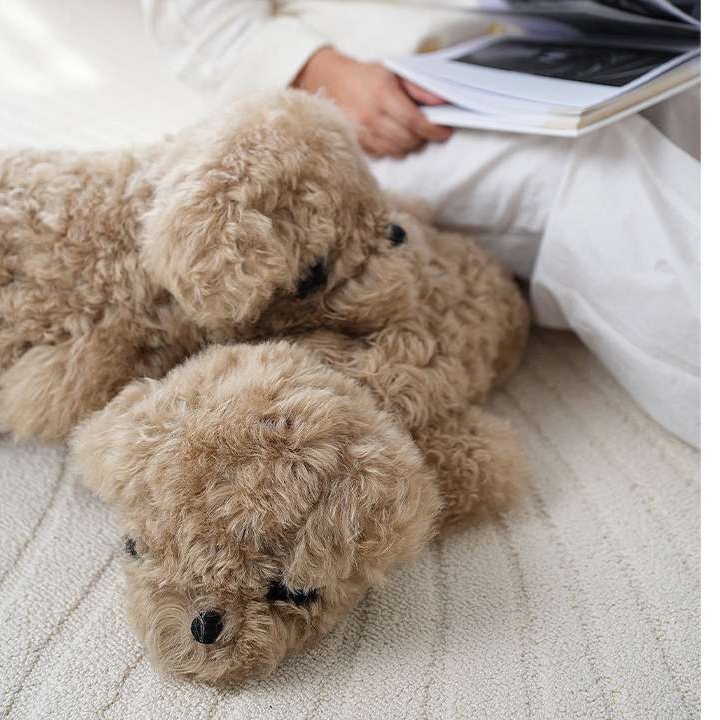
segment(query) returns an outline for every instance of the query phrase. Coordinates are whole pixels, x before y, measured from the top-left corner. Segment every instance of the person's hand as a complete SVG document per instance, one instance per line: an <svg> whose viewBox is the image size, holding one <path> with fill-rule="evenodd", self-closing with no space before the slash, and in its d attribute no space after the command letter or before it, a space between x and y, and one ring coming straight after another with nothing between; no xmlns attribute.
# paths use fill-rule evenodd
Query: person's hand
<svg viewBox="0 0 720 720"><path fill-rule="evenodd" d="M397 76L380 64L359 62L340 54L332 48L326 46L315 53L297 76L292 86L313 92L324 90L357 125L358 140L365 151L375 157L389 156L400 158L420 148L428 141L443 142L452 132L447 128L430 123L416 104L436 105L445 103L443 99Z"/></svg>

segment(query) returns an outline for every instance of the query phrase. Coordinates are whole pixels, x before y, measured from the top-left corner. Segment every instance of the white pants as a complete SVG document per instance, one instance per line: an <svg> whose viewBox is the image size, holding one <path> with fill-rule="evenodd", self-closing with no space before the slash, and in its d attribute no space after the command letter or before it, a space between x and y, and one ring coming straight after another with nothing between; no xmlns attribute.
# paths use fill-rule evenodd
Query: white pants
<svg viewBox="0 0 720 720"><path fill-rule="evenodd" d="M434 207L438 223L473 233L516 273L530 279L535 319L544 326L573 329L650 415L688 443L700 444L700 175L699 150L699 89L693 89L667 102L643 116L635 116L575 140L458 130L446 144L431 146L400 161L385 158L371 163L383 187L423 198Z"/></svg>

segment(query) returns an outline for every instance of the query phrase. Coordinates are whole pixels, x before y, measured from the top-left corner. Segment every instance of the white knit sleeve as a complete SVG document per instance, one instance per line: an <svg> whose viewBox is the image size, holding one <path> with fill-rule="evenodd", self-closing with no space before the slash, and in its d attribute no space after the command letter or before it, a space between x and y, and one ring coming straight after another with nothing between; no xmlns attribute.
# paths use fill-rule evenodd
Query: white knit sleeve
<svg viewBox="0 0 720 720"><path fill-rule="evenodd" d="M272 0L142 0L143 10L150 30L159 46L167 55L178 77L202 92L230 96L261 89L275 89L288 86L310 57L321 47L330 43L321 33L303 24L302 20L294 16L281 14Z"/></svg>

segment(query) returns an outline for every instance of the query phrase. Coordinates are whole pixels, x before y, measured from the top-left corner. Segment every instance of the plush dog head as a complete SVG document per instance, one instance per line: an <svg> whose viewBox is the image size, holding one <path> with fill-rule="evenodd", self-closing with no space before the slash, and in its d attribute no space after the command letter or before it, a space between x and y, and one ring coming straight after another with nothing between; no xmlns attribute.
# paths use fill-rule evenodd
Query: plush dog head
<svg viewBox="0 0 720 720"><path fill-rule="evenodd" d="M392 258L402 254L408 240L406 231L392 221L385 198L371 175L345 118L329 101L295 91L250 98L170 140L155 166L156 187L151 207L144 220L142 257L149 274L172 294L188 315L205 328L229 330L236 338L317 325L359 333L382 326L413 302L412 265Z"/></svg>
<svg viewBox="0 0 720 720"><path fill-rule="evenodd" d="M270 344L212 348L172 371L163 381L139 381L127 387L112 403L80 426L73 441L77 467L86 484L119 508L120 522L126 535L129 617L152 657L167 670L209 681L234 680L256 673L270 672L285 655L328 631L371 586L381 581L390 567L416 554L430 539L440 502L436 489L410 437L378 409L367 391L343 376L322 366L313 354L282 341Z"/></svg>

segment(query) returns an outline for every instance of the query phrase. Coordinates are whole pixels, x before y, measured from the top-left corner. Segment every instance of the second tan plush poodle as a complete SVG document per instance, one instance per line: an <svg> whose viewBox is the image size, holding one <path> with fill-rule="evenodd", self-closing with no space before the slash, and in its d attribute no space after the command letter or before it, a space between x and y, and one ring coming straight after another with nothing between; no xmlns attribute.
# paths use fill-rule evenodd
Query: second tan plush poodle
<svg viewBox="0 0 720 720"><path fill-rule="evenodd" d="M324 100L295 91L245 100L169 140L138 150L95 153L21 151L0 153L0 430L22 437L62 438L88 413L104 406L127 382L137 377L162 377L175 365L210 342L234 340L317 326L353 331L385 324L402 302L408 285L399 277L382 290L385 302L376 303L377 282L371 300L362 290L394 248L386 198L380 193L339 110Z"/></svg>
<svg viewBox="0 0 720 720"><path fill-rule="evenodd" d="M416 215L396 213L393 237L397 244L344 288L345 303L362 308L362 321L343 332L320 330L295 333L288 340L211 347L170 372L166 379L137 381L79 428L72 442L75 466L87 485L116 506L126 539L127 602L130 620L153 660L163 669L182 676L229 683L272 671L282 659L330 631L371 586L380 585L394 566L420 553L437 532L502 504L521 476L520 454L511 427L480 408L489 389L514 369L526 339L528 309L512 281L490 257L463 237L437 232ZM391 296L393 321L378 322L387 315Z"/></svg>

